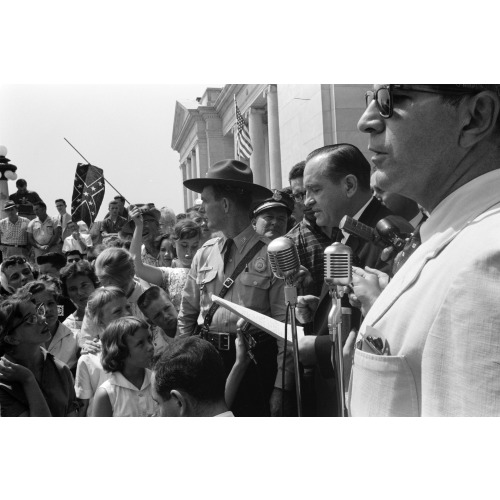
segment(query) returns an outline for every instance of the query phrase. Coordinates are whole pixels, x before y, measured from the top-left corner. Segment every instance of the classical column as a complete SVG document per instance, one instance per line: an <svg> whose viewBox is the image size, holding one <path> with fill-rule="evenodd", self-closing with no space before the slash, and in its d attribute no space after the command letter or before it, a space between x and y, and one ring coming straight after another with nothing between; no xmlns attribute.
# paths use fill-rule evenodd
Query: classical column
<svg viewBox="0 0 500 500"><path fill-rule="evenodd" d="M186 158L186 178L188 179L192 179L192 163L191 152ZM185 209L191 206L192 194L192 192L189 188L187 191L187 196Z"/></svg>
<svg viewBox="0 0 500 500"><path fill-rule="evenodd" d="M264 111L260 109L250 108L249 113L249 131L253 149L253 151L250 157L250 166L253 172L254 183L268 187L267 180L264 145L263 128L263 117Z"/></svg>
<svg viewBox="0 0 500 500"><path fill-rule="evenodd" d="M180 166L182 173L182 182L184 182L187 178L187 163L185 160ZM183 185L183 189L184 209L186 209L188 205L188 194L189 190Z"/></svg>
<svg viewBox="0 0 500 500"><path fill-rule="evenodd" d="M190 154L191 160L191 179L198 178L198 159L196 155L196 150L192 150ZM188 206L193 206L197 195L198 194L193 191L191 191L190 205Z"/></svg>
<svg viewBox="0 0 500 500"><path fill-rule="evenodd" d="M280 189L282 186L281 163L279 125L278 104L277 89L276 85L269 85L265 92L267 99L268 125L269 154L270 174L270 187L273 189Z"/></svg>

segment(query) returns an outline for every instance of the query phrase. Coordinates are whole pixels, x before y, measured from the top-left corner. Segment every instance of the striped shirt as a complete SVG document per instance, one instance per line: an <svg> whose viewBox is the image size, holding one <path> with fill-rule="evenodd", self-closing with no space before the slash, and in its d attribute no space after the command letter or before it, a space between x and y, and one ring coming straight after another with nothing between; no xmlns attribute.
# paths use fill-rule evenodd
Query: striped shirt
<svg viewBox="0 0 500 500"><path fill-rule="evenodd" d="M298 288L298 295L305 295L311 294L320 297L324 279L324 251L332 242L332 238L328 237L316 224L310 222L305 218L293 227L285 236L291 239L297 247L300 263L309 270L313 279L313 283L305 289L301 287Z"/></svg>

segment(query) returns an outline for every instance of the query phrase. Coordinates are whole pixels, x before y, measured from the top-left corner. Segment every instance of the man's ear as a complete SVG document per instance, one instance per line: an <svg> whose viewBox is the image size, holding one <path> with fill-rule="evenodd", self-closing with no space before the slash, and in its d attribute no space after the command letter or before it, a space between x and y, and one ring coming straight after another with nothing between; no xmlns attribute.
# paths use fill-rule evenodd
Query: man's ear
<svg viewBox="0 0 500 500"><path fill-rule="evenodd" d="M358 180L356 176L352 174L348 174L342 181L345 192L347 197L350 198L357 192L358 186Z"/></svg>
<svg viewBox="0 0 500 500"><path fill-rule="evenodd" d="M252 226L255 231L256 228L256 218L252 218L251 223Z"/></svg>
<svg viewBox="0 0 500 500"><path fill-rule="evenodd" d="M182 417L189 416L189 403L184 393L175 389L170 391L171 396L173 399L178 412L178 416Z"/></svg>
<svg viewBox="0 0 500 500"><path fill-rule="evenodd" d="M459 145L465 148L470 148L490 134L495 130L500 110L500 98L495 92L489 91L483 91L472 97L463 103L459 105L460 121L462 127L459 139Z"/></svg>
<svg viewBox="0 0 500 500"><path fill-rule="evenodd" d="M229 212L230 208L230 203L231 203L229 199L225 197L223 197L222 200L222 205L224 212L225 213L227 214Z"/></svg>

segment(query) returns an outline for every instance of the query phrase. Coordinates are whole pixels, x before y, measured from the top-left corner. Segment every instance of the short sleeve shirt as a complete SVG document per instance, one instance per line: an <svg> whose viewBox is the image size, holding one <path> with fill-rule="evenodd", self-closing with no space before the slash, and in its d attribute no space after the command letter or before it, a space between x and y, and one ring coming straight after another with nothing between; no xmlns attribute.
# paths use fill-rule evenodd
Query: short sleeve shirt
<svg viewBox="0 0 500 500"><path fill-rule="evenodd" d="M43 222L37 217L30 222L27 229L27 232L32 234L36 242L40 245L47 245L53 236L56 230L60 223L57 219L47 216L44 222Z"/></svg>

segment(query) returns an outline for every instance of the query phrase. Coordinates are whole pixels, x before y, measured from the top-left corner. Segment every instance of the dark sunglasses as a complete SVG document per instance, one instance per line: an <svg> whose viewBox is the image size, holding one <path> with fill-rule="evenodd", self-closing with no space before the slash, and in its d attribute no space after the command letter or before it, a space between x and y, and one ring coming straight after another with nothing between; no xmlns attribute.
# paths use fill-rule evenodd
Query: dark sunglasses
<svg viewBox="0 0 500 500"><path fill-rule="evenodd" d="M466 88L459 89L449 86L443 85L438 89L415 89L406 85L390 84L381 87L374 91L370 90L365 93L366 108L375 100L380 116L386 119L392 117L394 108L393 105L394 100L393 95L394 91L402 90L416 92L434 94L460 95L475 94L479 92L479 90Z"/></svg>

